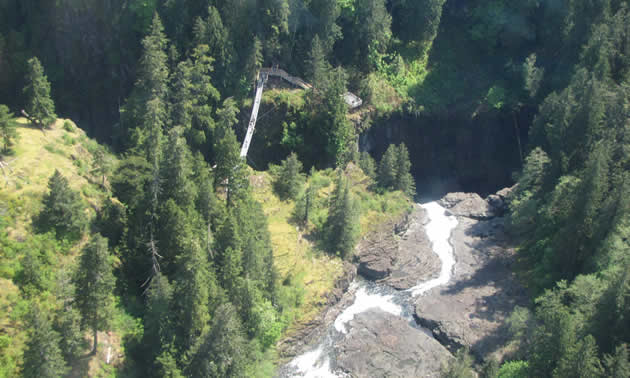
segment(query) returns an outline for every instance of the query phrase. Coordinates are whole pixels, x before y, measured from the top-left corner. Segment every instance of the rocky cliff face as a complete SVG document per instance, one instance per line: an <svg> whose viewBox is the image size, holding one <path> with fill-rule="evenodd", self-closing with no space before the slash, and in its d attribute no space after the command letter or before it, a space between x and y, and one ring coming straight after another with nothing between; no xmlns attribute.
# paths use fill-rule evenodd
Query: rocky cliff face
<svg viewBox="0 0 630 378"><path fill-rule="evenodd" d="M472 117L468 114L451 114L423 116L398 115L385 119L376 119L370 128L359 137L359 146L361 151L368 151L376 158L380 158L389 144L405 143L409 149L412 163L412 173L416 180L419 196L437 198L449 192L462 191L479 193L485 196L503 187L512 185L512 173L520 167L521 163L517 133L520 137L522 146L526 146L528 129L514 126L531 124L532 115L530 111L524 111L520 114L489 112Z"/></svg>

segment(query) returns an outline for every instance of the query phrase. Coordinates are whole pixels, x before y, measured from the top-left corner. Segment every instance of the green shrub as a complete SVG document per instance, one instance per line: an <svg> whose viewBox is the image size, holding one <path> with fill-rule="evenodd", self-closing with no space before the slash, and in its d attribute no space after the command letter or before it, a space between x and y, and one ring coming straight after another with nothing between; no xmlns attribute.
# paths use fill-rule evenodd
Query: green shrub
<svg viewBox="0 0 630 378"><path fill-rule="evenodd" d="M72 123L68 120L65 120L63 124L63 129L68 132L74 132L75 130L75 128Z"/></svg>
<svg viewBox="0 0 630 378"><path fill-rule="evenodd" d="M62 138L65 145L69 145L68 146L76 144L76 139L67 134L64 134Z"/></svg>

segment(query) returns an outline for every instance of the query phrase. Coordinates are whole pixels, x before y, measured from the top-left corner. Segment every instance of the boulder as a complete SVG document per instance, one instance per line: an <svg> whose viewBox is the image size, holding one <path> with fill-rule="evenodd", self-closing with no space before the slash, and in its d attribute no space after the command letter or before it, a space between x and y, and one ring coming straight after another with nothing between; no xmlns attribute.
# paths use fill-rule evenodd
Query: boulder
<svg viewBox="0 0 630 378"><path fill-rule="evenodd" d="M440 204L448 210L450 214L457 216L465 217L480 220L490 219L496 216L495 209L485 200L475 193L467 193L457 192L448 194L440 200Z"/></svg>
<svg viewBox="0 0 630 378"><path fill-rule="evenodd" d="M439 377L441 366L452 358L449 352L438 342L422 330L411 326L407 320L379 310L370 310L355 316L349 323L349 332L345 338L335 346L337 368L349 374L353 377Z"/></svg>

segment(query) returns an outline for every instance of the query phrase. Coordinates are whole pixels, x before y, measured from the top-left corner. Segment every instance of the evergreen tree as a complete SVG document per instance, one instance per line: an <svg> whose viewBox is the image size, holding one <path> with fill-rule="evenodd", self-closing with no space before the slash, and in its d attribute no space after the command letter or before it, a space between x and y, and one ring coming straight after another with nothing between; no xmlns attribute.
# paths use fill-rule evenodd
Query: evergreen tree
<svg viewBox="0 0 630 378"><path fill-rule="evenodd" d="M113 274L113 262L109 252L107 239L103 238L100 234L96 234L92 238L88 245L83 249L79 264L75 281L77 289L77 296L76 300L79 309L82 314L84 323L92 329L94 341L92 353L96 353L98 342L98 330L105 330L108 326L113 309L113 293L115 282Z"/></svg>
<svg viewBox="0 0 630 378"><path fill-rule="evenodd" d="M328 62L326 57L326 53L318 34L313 39L312 44L307 63L307 76L311 81L315 88L325 88L326 86L325 82L328 74L332 68Z"/></svg>
<svg viewBox="0 0 630 378"><path fill-rule="evenodd" d="M283 199L291 199L295 200L301 191L305 180L304 175L302 172L302 164L295 153L291 153L280 165L278 174L274 181L274 187L279 196Z"/></svg>
<svg viewBox="0 0 630 378"><path fill-rule="evenodd" d="M574 377L597 378L602 376L603 370L598 355L597 346L595 340L591 335L587 335L584 339L579 341L576 345L569 346L567 354L562 357L553 373L553 377Z"/></svg>
<svg viewBox="0 0 630 378"><path fill-rule="evenodd" d="M315 36L318 36L321 42L325 56L331 52L336 41L342 37L341 27L336 23L341 13L340 3L335 0L311 0L309 9L317 21L313 31Z"/></svg>
<svg viewBox="0 0 630 378"><path fill-rule="evenodd" d="M245 82L247 83L247 87L249 87L249 84L254 82L256 76L262 67L263 63L263 49L261 41L258 37L254 37L249 48L245 62L244 70Z"/></svg>
<svg viewBox="0 0 630 378"><path fill-rule="evenodd" d="M209 49L207 45L199 45L192 50L191 58L179 63L175 75L175 87L172 101L173 105L172 117L174 125L182 127L189 143L196 148L206 152L215 124L212 114L213 107L219 99L219 93L212 83L210 75L214 71L213 64L214 60L209 54Z"/></svg>
<svg viewBox="0 0 630 378"><path fill-rule="evenodd" d="M359 209L349 190L349 186L341 171L336 182L335 191L330 201L328 217L324 226L325 235L329 252L337 254L343 258L350 258L354 247L356 243L359 231Z"/></svg>
<svg viewBox="0 0 630 378"><path fill-rule="evenodd" d="M425 51L431 44L437 33L441 21L442 11L445 0L394 0L392 3L392 13L394 20L391 27L397 36L406 41L416 41L421 42L421 48Z"/></svg>
<svg viewBox="0 0 630 378"><path fill-rule="evenodd" d="M196 195L196 187L191 178L193 173L192 168L192 163L193 157L185 141L181 136L181 129L177 127L169 131L168 143L165 149L164 161L161 165L161 198L166 199L173 199L180 208L187 210L193 208Z"/></svg>
<svg viewBox="0 0 630 378"><path fill-rule="evenodd" d="M269 299L275 292L274 284L276 279L273 261L273 251L266 217L262 207L250 194L240 201L234 209L233 215L239 227L239 232L242 251L242 262L243 276L254 281L269 294Z"/></svg>
<svg viewBox="0 0 630 378"><path fill-rule="evenodd" d="M604 360L604 364L606 376L612 378L630 377L630 362L628 358L628 349L626 344L622 344L617 346L613 355L605 355Z"/></svg>
<svg viewBox="0 0 630 378"><path fill-rule="evenodd" d="M229 293L233 293L234 288L238 285L238 277L240 277L243 269L242 262L243 257L242 248L242 241L238 224L238 220L234 210L232 208L228 213L217 233L215 243L215 249L217 252L216 263L222 287L226 289Z"/></svg>
<svg viewBox="0 0 630 378"><path fill-rule="evenodd" d="M157 376L165 378L184 378L184 376L177 365L177 362L174 356L174 350L166 350L156 358L155 364L157 368Z"/></svg>
<svg viewBox="0 0 630 378"><path fill-rule="evenodd" d="M221 87L225 88L229 79L228 75L228 71L232 62L232 43L228 36L228 31L224 25L219 11L213 6L208 6L208 15L206 19L197 18L193 27L193 33L194 37L193 41L194 45L207 45L212 55L216 60L218 68L216 77L217 76L221 82Z"/></svg>
<svg viewBox="0 0 630 378"><path fill-rule="evenodd" d="M415 194L415 184L412 176L410 172L411 167L411 163L409 159L409 154L404 142L398 146L397 150L396 167L397 165L396 174L396 183L395 188L401 191L411 198Z"/></svg>
<svg viewBox="0 0 630 378"><path fill-rule="evenodd" d="M186 244L178 262L179 269L176 275L175 296L175 302L177 318L175 324L177 328L177 335L176 344L181 355L189 355L197 346L208 330L210 319L209 309L213 298L217 297L217 288L214 273L209 266L208 260L198 240L188 231L186 235Z"/></svg>
<svg viewBox="0 0 630 378"><path fill-rule="evenodd" d="M223 131L224 135L215 142L216 159L215 180L215 187L224 187L227 194L227 202L228 206L243 196L247 192L249 185L249 180L246 168L244 163L240 156L240 148L233 130L229 128Z"/></svg>
<svg viewBox="0 0 630 378"><path fill-rule="evenodd" d="M390 145L383 156L379 164L378 175L378 182L381 187L387 189L394 188L396 184L396 178L398 175L398 163L397 165L398 158L397 149L395 145Z"/></svg>
<svg viewBox="0 0 630 378"><path fill-rule="evenodd" d="M367 151L361 151L358 164L360 168L361 168L365 175L374 180L378 179L377 178L376 169L376 164L374 160L371 156Z"/></svg>
<svg viewBox="0 0 630 378"><path fill-rule="evenodd" d="M28 60L28 71L26 79L26 85L23 90L27 100L26 110L30 116L42 127L47 127L56 121L57 116L55 113L55 106L50 94L50 84L44 73L43 68L38 58L34 57Z"/></svg>
<svg viewBox="0 0 630 378"><path fill-rule="evenodd" d="M98 173L99 176L101 176L101 187L105 188L106 179L113 169L111 160L107 154L104 148L100 148L94 152L93 157L93 161L94 171Z"/></svg>
<svg viewBox="0 0 630 378"><path fill-rule="evenodd" d="M53 330L51 322L47 314L41 309L39 305L34 305L29 316L29 336L24 353L24 361L23 376L29 378L55 378L64 375L68 369L64 360L59 346L60 338L59 334Z"/></svg>
<svg viewBox="0 0 630 378"><path fill-rule="evenodd" d="M174 339L173 325L172 302L173 291L167 277L158 272L151 280L147 293L146 309L144 317L144 322L143 345L146 347L151 360L155 359Z"/></svg>
<svg viewBox="0 0 630 378"><path fill-rule="evenodd" d="M309 184L299 197L296 202L293 214L293 217L298 224L304 226L308 225L309 220L314 206L315 195L313 187Z"/></svg>
<svg viewBox="0 0 630 378"><path fill-rule="evenodd" d="M17 129L17 124L15 120L10 113L9 108L5 105L0 104L0 139L2 140L3 148L0 152L4 153L8 153L10 151L10 147L14 144L19 135L18 136Z"/></svg>
<svg viewBox="0 0 630 378"><path fill-rule="evenodd" d="M138 77L131 95L125 107L122 115L123 121L127 128L132 129L132 139L150 164L156 169L161 155L161 145L163 137L163 129L166 125L168 117L166 103L169 73L168 62L168 41L165 35L161 20L156 12L153 18L149 33L142 41L143 51L138 66Z"/></svg>
<svg viewBox="0 0 630 378"><path fill-rule="evenodd" d="M211 330L205 337L203 343L193 357L191 361L188 373L189 376L218 378L229 377L241 377L246 375L245 371L249 354L247 342L241 324L234 308L230 303L220 305L216 310Z"/></svg>
<svg viewBox="0 0 630 378"><path fill-rule="evenodd" d="M377 63L377 55L385 53L387 51L391 37L391 25L392 19L386 8L385 0L357 0L355 6L355 16L353 28L354 30L353 37L355 40L355 47L357 54L356 64L365 71L372 71L376 68L375 63Z"/></svg>
<svg viewBox="0 0 630 378"><path fill-rule="evenodd" d="M72 276L68 270L64 269L59 271L57 277L56 296L62 305L56 315L54 327L61 337L60 344L61 349L66 361L71 361L78 356L81 351L84 339L81 329L81 315L74 304L75 300L75 287L72 281Z"/></svg>
<svg viewBox="0 0 630 378"><path fill-rule="evenodd" d="M539 90L544 73L544 69L536 66L536 62L537 58L536 54L530 54L526 59L523 65L523 70L524 88L531 98L535 97Z"/></svg>
<svg viewBox="0 0 630 378"><path fill-rule="evenodd" d="M48 181L48 186L49 192L43 196L43 207L36 219L36 224L41 230L46 231L51 229L55 230L58 237L69 236L74 238L78 237L85 225L85 217L81 200L79 194L72 190L69 186L68 181L57 169Z"/></svg>

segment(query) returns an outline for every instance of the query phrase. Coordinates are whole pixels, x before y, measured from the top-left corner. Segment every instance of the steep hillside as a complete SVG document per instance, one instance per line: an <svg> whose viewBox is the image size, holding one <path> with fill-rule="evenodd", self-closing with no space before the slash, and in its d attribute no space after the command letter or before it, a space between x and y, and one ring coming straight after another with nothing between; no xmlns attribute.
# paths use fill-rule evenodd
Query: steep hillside
<svg viewBox="0 0 630 378"><path fill-rule="evenodd" d="M54 312L64 311L60 294L66 284L81 248L87 241L86 233L76 241L58 240L53 233L40 233L31 220L40 212L43 195L48 191L47 182L56 170L68 179L70 188L79 193L87 219L92 219L107 198L108 192L107 168L103 171L101 165L113 166L117 160L107 149L89 138L72 121L60 119L49 129L43 130L30 126L25 119L18 119L18 142L9 156L2 157L3 166L0 187L0 377L16 376L20 366L27 336L25 321L30 308L36 303ZM123 365L121 339L130 333L134 327L134 321L121 308L117 308L111 332L99 336L102 346L97 356L86 356L89 351L88 332L82 349L87 358L81 358L72 366L71 376L97 376L109 374ZM39 270L39 282L34 285L29 276L32 269Z"/></svg>

